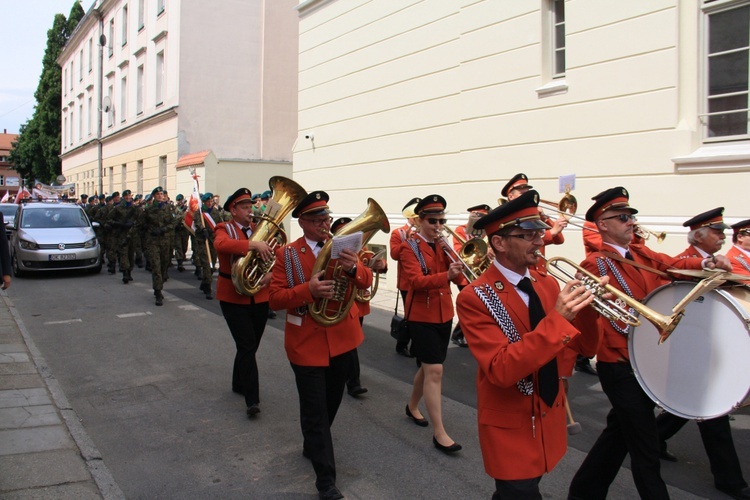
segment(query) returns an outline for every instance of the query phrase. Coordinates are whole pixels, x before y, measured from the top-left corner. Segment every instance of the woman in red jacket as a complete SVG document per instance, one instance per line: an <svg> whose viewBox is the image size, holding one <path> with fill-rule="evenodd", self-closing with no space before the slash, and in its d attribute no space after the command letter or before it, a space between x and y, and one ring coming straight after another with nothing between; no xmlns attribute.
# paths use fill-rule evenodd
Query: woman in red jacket
<svg viewBox="0 0 750 500"><path fill-rule="evenodd" d="M446 199L438 195L430 195L419 202L415 208L420 220L420 231L402 243L400 254L400 263L409 283L405 316L408 321L412 342L411 353L416 357L419 368L414 378L413 390L405 412L418 426L427 426L428 422L420 413L418 407L420 400L424 397L426 408L434 426L433 445L443 453L454 453L462 448L449 437L443 426L441 411L441 383L443 371L443 363L446 358L454 313L450 286L451 282L458 284L463 282L461 262L451 262L442 247L444 240L441 236L441 229L445 222Z"/></svg>

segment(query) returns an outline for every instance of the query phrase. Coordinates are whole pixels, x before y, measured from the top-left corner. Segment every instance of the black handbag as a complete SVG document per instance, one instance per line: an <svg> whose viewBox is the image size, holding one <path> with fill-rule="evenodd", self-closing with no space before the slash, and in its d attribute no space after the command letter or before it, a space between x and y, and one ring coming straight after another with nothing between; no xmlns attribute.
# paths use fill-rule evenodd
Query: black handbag
<svg viewBox="0 0 750 500"><path fill-rule="evenodd" d="M405 318L398 314L398 306L399 302L400 294L397 294L396 299L396 304L394 312L391 322L390 331L391 337L397 340L406 338L408 340L408 319Z"/></svg>

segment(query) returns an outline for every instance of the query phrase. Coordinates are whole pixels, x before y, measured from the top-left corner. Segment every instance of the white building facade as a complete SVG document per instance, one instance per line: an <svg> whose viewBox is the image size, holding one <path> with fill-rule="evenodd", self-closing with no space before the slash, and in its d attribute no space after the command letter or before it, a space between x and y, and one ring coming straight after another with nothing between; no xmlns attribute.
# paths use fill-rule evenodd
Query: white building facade
<svg viewBox="0 0 750 500"><path fill-rule="evenodd" d="M748 131L748 60L750 0L722 0L309 0L299 3L299 135L293 159L295 180L308 189L326 189L333 210L353 215L363 210L367 196L375 197L389 214L392 226L399 225L402 205L414 196L438 193L447 199L450 225L464 223L466 208L483 202L495 207L502 187L517 172L525 172L545 200L561 199L561 176L566 176L584 214L595 194L614 186L626 187L645 227L669 233L664 244L648 243L655 249L672 255L687 247L683 220L721 205L730 224L750 216L741 188L750 181L750 147ZM567 228L565 245L548 250L546 254L583 258L580 228ZM388 236L379 234L372 242L384 244Z"/></svg>
<svg viewBox="0 0 750 500"><path fill-rule="evenodd" d="M266 190L270 175L291 175L291 151L296 135L297 35L298 23L293 0L204 1L198 0L99 0L88 10L58 59L63 74L61 158L67 182L76 184L76 193L108 193L129 189L135 193L149 193L155 186L163 186L173 197L179 192L190 193L193 184L187 168L176 169L179 159L194 152L211 151L217 161L209 167L194 164L203 190L226 197L239 187L249 187L253 192Z"/></svg>

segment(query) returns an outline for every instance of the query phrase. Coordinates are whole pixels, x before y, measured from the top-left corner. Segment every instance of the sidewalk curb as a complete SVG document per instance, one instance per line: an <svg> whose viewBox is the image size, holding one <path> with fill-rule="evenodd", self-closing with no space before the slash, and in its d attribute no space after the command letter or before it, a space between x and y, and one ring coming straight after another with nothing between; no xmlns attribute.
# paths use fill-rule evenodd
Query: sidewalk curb
<svg viewBox="0 0 750 500"><path fill-rule="evenodd" d="M107 500L120 500L126 498L118 486L106 465L103 461L100 453L86 432L76 412L71 408L66 396L51 371L41 353L37 348L30 336L18 312L7 294L2 294L2 300L8 309L22 336L33 362L64 422L67 429L77 446L86 466L103 498Z"/></svg>

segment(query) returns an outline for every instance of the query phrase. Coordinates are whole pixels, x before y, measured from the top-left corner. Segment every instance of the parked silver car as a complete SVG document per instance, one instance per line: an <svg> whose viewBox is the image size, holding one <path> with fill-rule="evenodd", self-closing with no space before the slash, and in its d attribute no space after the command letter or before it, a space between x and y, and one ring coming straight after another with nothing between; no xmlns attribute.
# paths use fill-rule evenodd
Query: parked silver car
<svg viewBox="0 0 750 500"><path fill-rule="evenodd" d="M11 259L14 276L20 276L29 271L43 271L69 269L83 269L98 273L102 267L99 244L90 221L82 208L74 204L50 202L30 202L21 205L12 231L11 242Z"/></svg>
<svg viewBox="0 0 750 500"><path fill-rule="evenodd" d="M19 209L19 205L14 203L0 203L0 212L2 212L4 218L4 222L7 228L6 233L10 239L11 234L10 229L14 224L16 214Z"/></svg>

